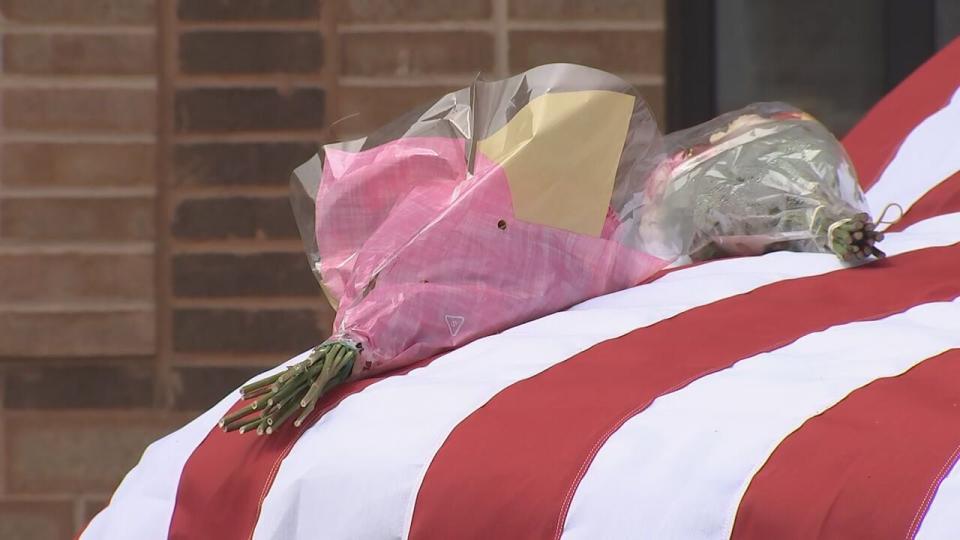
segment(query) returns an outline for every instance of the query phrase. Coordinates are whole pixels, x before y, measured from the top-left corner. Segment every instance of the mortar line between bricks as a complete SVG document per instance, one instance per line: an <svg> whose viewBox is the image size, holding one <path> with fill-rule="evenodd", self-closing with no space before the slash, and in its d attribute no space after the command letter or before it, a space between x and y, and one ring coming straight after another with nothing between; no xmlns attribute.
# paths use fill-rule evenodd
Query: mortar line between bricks
<svg viewBox="0 0 960 540"><path fill-rule="evenodd" d="M211 309L274 310L297 309L317 310L319 305L323 300L318 296L290 297L232 296L223 298L211 297L174 297L170 305L175 309Z"/></svg>
<svg viewBox="0 0 960 540"><path fill-rule="evenodd" d="M175 88L180 89L228 88L280 88L289 89L304 88L313 89L318 88L322 89L326 87L328 82L322 74L307 74L264 73L266 74L236 75L229 74L221 75L182 75L175 82Z"/></svg>
<svg viewBox="0 0 960 540"><path fill-rule="evenodd" d="M184 143L217 143L240 142L266 143L271 142L309 142L314 143L323 140L329 131L325 130L289 130L230 132L206 132L174 133L171 138L175 144Z"/></svg>
<svg viewBox="0 0 960 540"><path fill-rule="evenodd" d="M338 26L338 32L342 34L366 34L389 33L428 33L472 31L477 32L497 32L497 26L493 20L477 20L475 21L443 21L421 22L359 23L346 23Z"/></svg>
<svg viewBox="0 0 960 540"><path fill-rule="evenodd" d="M280 20L272 21L177 21L177 27L180 33L199 32L257 32L261 31L278 32L304 32L317 30L317 19L309 19Z"/></svg>
<svg viewBox="0 0 960 540"><path fill-rule="evenodd" d="M191 241L183 239L176 239L170 242L170 253L174 255L183 254L251 254L274 253L300 253L304 250L302 243L299 239L277 240L239 239L217 240L203 240Z"/></svg>
<svg viewBox="0 0 960 540"><path fill-rule="evenodd" d="M69 199L114 198L145 198L154 196L156 192L155 187L145 186L87 186L75 188L49 187L21 188L8 188L3 191L6 198L33 199L46 199L50 198Z"/></svg>
<svg viewBox="0 0 960 540"><path fill-rule="evenodd" d="M187 186L179 185L173 193L173 202L174 206L186 200L193 200L214 199L228 197L256 198L271 199L280 197L284 198L289 197L289 187L276 185L263 185L241 186L232 185L210 186Z"/></svg>
<svg viewBox="0 0 960 540"><path fill-rule="evenodd" d="M303 351L281 351L274 353L246 353L242 352L234 353L202 353L176 352L173 358L173 366L178 368L209 367L221 368L226 367L246 367L259 368L266 370L275 367L283 360L298 354Z"/></svg>
<svg viewBox="0 0 960 540"><path fill-rule="evenodd" d="M339 119L341 114L340 91L341 64L340 53L340 36L341 28L339 18L338 2L325 2L325 0L316 0L321 14L320 26L324 39L324 51L323 74L326 81L325 96L325 123L328 127L326 136L330 139L336 139L338 134L336 124L329 121L330 118ZM323 144L329 140L322 140Z"/></svg>
<svg viewBox="0 0 960 540"><path fill-rule="evenodd" d="M0 313L9 314L13 313L24 314L39 314L48 313L52 314L67 313L142 313L154 311L154 306L152 302L117 300L76 300L78 301L56 302L0 302Z"/></svg>
<svg viewBox="0 0 960 540"><path fill-rule="evenodd" d="M510 75L509 54L509 28L508 30L509 17L508 12L509 8L508 4L509 0L493 0L494 33L495 63L495 73L498 78L505 78Z"/></svg>
<svg viewBox="0 0 960 540"><path fill-rule="evenodd" d="M73 529L75 531L80 531L86 524L84 518L84 513L85 501L83 496L77 496L73 498L73 522L74 520Z"/></svg>
<svg viewBox="0 0 960 540"><path fill-rule="evenodd" d="M118 409L84 408L82 409L52 409L44 410L34 409L12 410L7 411L8 419L19 423L39 425L45 425L44 421L55 420L59 422L70 423L74 421L80 421L86 424L95 424L103 422L112 422L116 420L127 420L144 423L139 427L150 426L149 422L155 422L159 420L172 419L170 429L176 429L183 422L191 419L192 415L181 411L159 411L141 408L131 409ZM27 500L68 500L72 498L68 495L18 494L17 497ZM94 494L97 492L83 492L84 495ZM116 490L114 485L110 490Z"/></svg>
<svg viewBox="0 0 960 540"><path fill-rule="evenodd" d="M177 57L178 43L176 0L157 0L155 12L157 68L156 147L155 158L157 190L154 209L155 227L154 260L155 350L153 397L154 406L167 410L172 408L173 402L171 383L172 369L170 365L173 349L172 324L172 309L169 304L172 295L170 226L173 222L173 210L170 198L173 181L172 165L174 141L174 102L175 92L174 81L179 69Z"/></svg>
<svg viewBox="0 0 960 540"><path fill-rule="evenodd" d="M3 497L4 502L27 503L68 503L74 500L73 496L65 494L42 494L20 493L8 493ZM5 538L2 540L9 540Z"/></svg>
<svg viewBox="0 0 960 540"><path fill-rule="evenodd" d="M534 31L557 32L602 31L661 31L665 28L662 20L580 20L570 21L548 20L527 20L507 19L507 6L504 0L494 0L493 20L459 21L406 22L370 23L351 23L341 25L338 30L341 34L412 33L430 33L470 31L499 33L503 31Z"/></svg>
<svg viewBox="0 0 960 540"><path fill-rule="evenodd" d="M408 87L415 88L441 86L466 86L473 82L473 75L460 75L405 77L373 77L351 76L343 77L340 82L342 88L387 88ZM646 85L664 85L664 76L660 74L628 73L622 73L618 74L625 80L633 84Z"/></svg>
<svg viewBox="0 0 960 540"><path fill-rule="evenodd" d="M157 84L156 77L149 75L66 75L44 74L16 74L4 73L4 77L0 81L0 87L15 89L56 89L60 90L85 89L127 89L142 90L155 89Z"/></svg>
<svg viewBox="0 0 960 540"><path fill-rule="evenodd" d="M7 371L8 367L0 365L0 496L7 494L7 469L9 465L7 458L6 421L6 401L5 394Z"/></svg>
<svg viewBox="0 0 960 540"><path fill-rule="evenodd" d="M6 241L0 244L0 255L113 255L138 255L151 254L155 251L153 242L132 242L128 241L90 242L47 242L41 243L33 242L15 243Z"/></svg>
<svg viewBox="0 0 960 540"><path fill-rule="evenodd" d="M575 32L614 31L634 31L638 32L649 31L664 31L664 25L662 21L658 20L643 21L627 20L622 21L610 20L606 21L601 20L552 21L520 20L513 19L507 22L507 29L511 31Z"/></svg>
<svg viewBox="0 0 960 540"><path fill-rule="evenodd" d="M9 35L95 35L100 36L123 35L153 35L155 30L152 25L85 25L49 24L0 23L0 32Z"/></svg>
<svg viewBox="0 0 960 540"><path fill-rule="evenodd" d="M119 133L85 132L80 131L66 132L12 130L6 130L3 134L5 143L141 143L147 143L152 144L156 142L155 133Z"/></svg>
<svg viewBox="0 0 960 540"><path fill-rule="evenodd" d="M0 85L0 150L3 150L3 145L9 142L7 135L5 126L6 122L1 119L6 118L4 107L6 100L4 94L4 88ZM3 201L3 175L0 173L0 201ZM4 67L4 63L0 63L0 80L5 79ZM2 55L2 44L4 36L4 32L0 29L0 55ZM0 454L0 470L4 469L5 465L2 454ZM0 399L0 424L2 424L2 419L3 401ZM0 224L0 238L2 238L4 233ZM0 436L0 449L2 449L3 438ZM0 386L0 392L2 392L2 386ZM0 488L2 488L2 483L0 483ZM0 219L1 224L3 219ZM1 494L3 489L0 489Z"/></svg>
<svg viewBox="0 0 960 540"><path fill-rule="evenodd" d="M440 86L467 86L473 82L475 74L419 76L403 77L380 77L346 76L340 78L340 86L344 88L373 88L396 87L417 87Z"/></svg>

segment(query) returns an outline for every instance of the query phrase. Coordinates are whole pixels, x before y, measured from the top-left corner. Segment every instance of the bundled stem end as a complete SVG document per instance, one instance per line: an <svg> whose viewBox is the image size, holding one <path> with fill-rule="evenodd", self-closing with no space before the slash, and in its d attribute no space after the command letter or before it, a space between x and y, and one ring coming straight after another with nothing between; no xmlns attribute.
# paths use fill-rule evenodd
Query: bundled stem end
<svg viewBox="0 0 960 540"><path fill-rule="evenodd" d="M295 414L299 413L293 423L295 427L300 427L314 409L318 400L328 392L348 379L361 349L356 343L346 339L327 341L313 350L306 359L278 373L253 382L241 388L242 399L256 399L242 408L221 418L217 425L226 432L237 431L241 434L254 431L259 435L269 435L274 433Z"/></svg>
<svg viewBox="0 0 960 540"><path fill-rule="evenodd" d="M864 260L872 256L878 258L883 258L887 255L875 245L883 239L883 233L875 230L876 226L867 213L859 213L850 218L838 220L830 225L827 231L827 245L832 252L845 262L856 262Z"/></svg>

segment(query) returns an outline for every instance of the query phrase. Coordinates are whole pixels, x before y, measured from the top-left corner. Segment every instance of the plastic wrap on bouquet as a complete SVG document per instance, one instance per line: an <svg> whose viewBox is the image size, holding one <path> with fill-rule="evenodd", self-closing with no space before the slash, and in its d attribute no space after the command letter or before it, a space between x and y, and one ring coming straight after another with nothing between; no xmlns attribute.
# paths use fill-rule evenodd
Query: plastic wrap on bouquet
<svg viewBox="0 0 960 540"><path fill-rule="evenodd" d="M693 128L667 135L664 142L666 157L652 176L646 190L630 205L628 220L638 224L637 231L642 248L662 258L685 256L697 261L724 256L752 255L778 250L833 252L847 259L882 254L872 244L876 239L852 163L835 137L810 115L783 103L759 103L721 116Z"/></svg>
<svg viewBox="0 0 960 540"><path fill-rule="evenodd" d="M635 193L642 191L648 175L663 156L659 131L648 106L631 85L610 74L582 66L557 64L542 66L503 81L479 82L408 114L367 137L325 146L320 154L296 170L294 177L294 207L313 271L336 312L333 337L359 345L351 376L363 376L390 370L602 294L637 285L671 261L643 250L625 217Z"/></svg>

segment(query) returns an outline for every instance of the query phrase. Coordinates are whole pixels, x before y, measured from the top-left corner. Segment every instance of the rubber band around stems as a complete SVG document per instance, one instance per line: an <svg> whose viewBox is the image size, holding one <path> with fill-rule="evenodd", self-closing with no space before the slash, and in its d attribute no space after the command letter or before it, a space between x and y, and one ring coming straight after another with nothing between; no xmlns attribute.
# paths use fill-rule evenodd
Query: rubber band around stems
<svg viewBox="0 0 960 540"><path fill-rule="evenodd" d="M827 237L830 244L830 248L836 253L837 251L835 247L834 236L833 234L836 229L854 220L851 218L847 218L836 221L829 226L827 232Z"/></svg>

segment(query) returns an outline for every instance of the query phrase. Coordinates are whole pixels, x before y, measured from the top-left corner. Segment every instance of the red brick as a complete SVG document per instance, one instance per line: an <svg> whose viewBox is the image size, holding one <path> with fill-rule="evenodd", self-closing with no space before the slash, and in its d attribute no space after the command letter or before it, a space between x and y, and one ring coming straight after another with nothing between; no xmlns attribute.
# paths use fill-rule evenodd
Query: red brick
<svg viewBox="0 0 960 540"><path fill-rule="evenodd" d="M318 344L329 336L332 319L328 306L323 299L317 298L317 310L301 309L206 309L196 308L175 310L173 323L174 349L178 352L217 353L274 353L278 355L278 362Z"/></svg>
<svg viewBox="0 0 960 540"><path fill-rule="evenodd" d="M638 85L637 89L654 114L657 121L661 127L665 126L665 95L664 86L659 84L653 84L649 85Z"/></svg>
<svg viewBox="0 0 960 540"><path fill-rule="evenodd" d="M3 94L3 120L7 129L77 132L153 133L155 125L156 94L151 90L97 89L6 89Z"/></svg>
<svg viewBox="0 0 960 540"><path fill-rule="evenodd" d="M370 33L348 34L341 36L342 69L343 75L364 76L395 76L453 74L473 75L481 71L491 71L494 61L492 34L477 32L391 33Z"/></svg>
<svg viewBox="0 0 960 540"><path fill-rule="evenodd" d="M318 151L318 143L221 143L183 144L175 146L173 162L175 184L185 186L250 185L288 185L292 171Z"/></svg>
<svg viewBox="0 0 960 540"><path fill-rule="evenodd" d="M193 240L204 240L234 238L282 239L293 239L300 238L288 198L250 198L234 197L208 199L186 200L177 205L171 229L174 237Z"/></svg>
<svg viewBox="0 0 960 540"><path fill-rule="evenodd" d="M58 411L47 413L7 413L7 455L8 491L17 494L80 493L102 494L112 492L129 469L135 465L148 444L182 425L186 419L183 414L157 413L126 413L101 411L79 412Z"/></svg>
<svg viewBox="0 0 960 540"><path fill-rule="evenodd" d="M155 42L153 37L148 35L96 35L30 34L4 35L3 42L4 49L3 62L4 71L11 74L46 75L129 75L152 74L155 69Z"/></svg>
<svg viewBox="0 0 960 540"><path fill-rule="evenodd" d="M0 342L0 357L93 357L100 358L105 356L124 357L154 354L155 350L155 316L153 310L112 312L98 310L94 311L16 312L0 312L0 336L4 337Z"/></svg>
<svg viewBox="0 0 960 540"><path fill-rule="evenodd" d="M337 125L338 132L368 133L391 122L395 119L413 109L431 104L444 95L458 88L429 86L427 87L378 87L341 89L339 112L344 116L360 113L356 116L349 118Z"/></svg>
<svg viewBox="0 0 960 540"><path fill-rule="evenodd" d="M567 20L601 19L622 21L631 19L648 20L662 20L664 15L664 0L593 0L589 1L577 0L522 0L509 2L509 13L512 18L540 20L544 19Z"/></svg>
<svg viewBox="0 0 960 540"><path fill-rule="evenodd" d="M303 88L287 92L271 89L204 89L182 90L177 92L175 100L176 128L177 132L220 132L250 130L275 130L320 129L324 124L324 90Z"/></svg>
<svg viewBox="0 0 960 540"><path fill-rule="evenodd" d="M152 239L154 227L154 201L149 198L111 198L89 199L63 198L35 198L15 199L0 199L0 239L51 241L78 240L85 241L109 241L118 240L139 241Z"/></svg>
<svg viewBox="0 0 960 540"><path fill-rule="evenodd" d="M60 540L71 538L75 530L73 510L73 504L70 500L56 501L40 501L20 500L10 497L0 498L0 538L12 540Z"/></svg>
<svg viewBox="0 0 960 540"><path fill-rule="evenodd" d="M489 19L492 13L491 0L433 0L428 2L421 0L346 0L340 6L340 22L406 22Z"/></svg>
<svg viewBox="0 0 960 540"><path fill-rule="evenodd" d="M85 0L81 2L76 0L0 0L0 11L7 20L21 23L58 24L93 24L97 25L112 24L151 24L155 19L155 0Z"/></svg>
<svg viewBox="0 0 960 540"><path fill-rule="evenodd" d="M305 255L297 253L260 253L251 255L213 254L188 254L178 255L173 258L173 291L176 296L197 298L212 297L271 297L310 296L319 297L320 289L309 268Z"/></svg>
<svg viewBox="0 0 960 540"><path fill-rule="evenodd" d="M155 181L156 168L154 146L150 144L98 144L76 143L10 143L0 146L0 172L4 186L11 187L58 186L63 187L152 185Z"/></svg>
<svg viewBox="0 0 960 540"><path fill-rule="evenodd" d="M556 62L576 63L620 74L661 74L663 70L663 31L516 31L510 33L510 68L512 72L519 72L539 65Z"/></svg>
<svg viewBox="0 0 960 540"><path fill-rule="evenodd" d="M112 300L153 300L153 256L138 254L100 254L96 255L78 254L0 254L0 302L14 302L33 301L46 302L107 299Z"/></svg>
<svg viewBox="0 0 960 540"><path fill-rule="evenodd" d="M81 365L62 365L33 360L23 364L7 363L3 406L8 410L71 409L116 409L147 408L152 406L155 369L151 358L134 358L107 365L85 363Z"/></svg>
<svg viewBox="0 0 960 540"><path fill-rule="evenodd" d="M181 20L192 21L239 20L251 21L290 20L317 18L320 14L320 2L315 0L178 0L178 15Z"/></svg>
<svg viewBox="0 0 960 540"><path fill-rule="evenodd" d="M218 32L190 32L181 34L179 52L181 72L189 74L213 74L318 73L323 65L323 47L321 35L316 32Z"/></svg>

